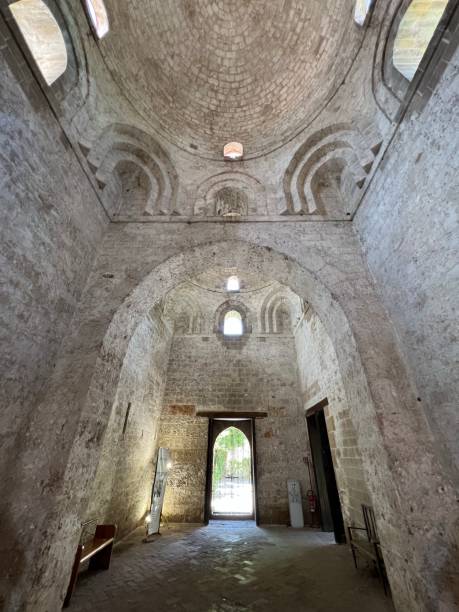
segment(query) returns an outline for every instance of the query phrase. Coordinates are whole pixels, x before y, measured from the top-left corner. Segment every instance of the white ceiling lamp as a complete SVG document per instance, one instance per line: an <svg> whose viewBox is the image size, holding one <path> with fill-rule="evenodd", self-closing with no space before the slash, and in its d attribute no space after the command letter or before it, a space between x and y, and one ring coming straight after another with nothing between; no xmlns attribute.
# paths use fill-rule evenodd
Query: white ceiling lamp
<svg viewBox="0 0 459 612"><path fill-rule="evenodd" d="M224 147L223 151L223 155L225 160L233 161L237 161L242 159L243 155L243 145L238 142L228 142Z"/></svg>

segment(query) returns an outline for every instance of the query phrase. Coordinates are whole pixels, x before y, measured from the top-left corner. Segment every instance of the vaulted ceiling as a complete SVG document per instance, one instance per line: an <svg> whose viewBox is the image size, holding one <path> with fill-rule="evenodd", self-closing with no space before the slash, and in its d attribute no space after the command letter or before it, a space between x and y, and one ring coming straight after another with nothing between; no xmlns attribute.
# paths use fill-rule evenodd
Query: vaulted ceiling
<svg viewBox="0 0 459 612"><path fill-rule="evenodd" d="M353 21L354 0L216 0L185 0L178 2L159 0L138 0L134 2L106 1L111 23L111 33L99 43L105 63L124 95L155 131L177 146L206 158L221 159L223 145L230 140L243 141L246 159L267 153L286 143L315 118L333 97L349 70L361 44L363 32Z"/></svg>

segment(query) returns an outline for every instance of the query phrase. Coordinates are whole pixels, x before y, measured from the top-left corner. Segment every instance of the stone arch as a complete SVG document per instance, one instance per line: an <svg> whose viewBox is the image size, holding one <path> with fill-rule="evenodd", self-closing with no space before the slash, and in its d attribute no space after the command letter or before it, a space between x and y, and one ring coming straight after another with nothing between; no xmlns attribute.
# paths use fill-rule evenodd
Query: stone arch
<svg viewBox="0 0 459 612"><path fill-rule="evenodd" d="M370 173L381 145L381 140L370 125L364 132L356 131L349 123L329 126L311 135L297 151L287 169L284 178L284 192L287 205L286 214L319 214L323 216L338 217L352 214L362 194L363 187Z"/></svg>
<svg viewBox="0 0 459 612"><path fill-rule="evenodd" d="M225 315L230 311L234 310L238 312L241 316L243 328L243 335L250 334L252 331L252 325L250 311L242 301L230 299L223 302L217 309L215 315L214 332L220 335L223 335L223 331Z"/></svg>
<svg viewBox="0 0 459 612"><path fill-rule="evenodd" d="M262 333L287 333L291 331L296 319L298 319L300 309L299 298L286 287L278 286L273 289L266 297L261 305L260 314L260 329ZM293 303L296 299L297 304Z"/></svg>
<svg viewBox="0 0 459 612"><path fill-rule="evenodd" d="M440 590L428 586L433 573L438 570L434 557L440 554L447 564L454 553L455 534L454 517L450 511L455 505L453 490L442 474L424 418L420 412L388 317L372 291L369 280L356 303L354 275L349 290L343 290L343 280L333 282L329 274L330 264L297 253L295 257L263 245L235 240L201 243L172 256L147 271L116 310L107 305L95 320L86 303L75 319L43 401L34 414L35 421L52 414L57 426L61 423L72 443L65 447L51 444L52 430L46 465L53 466L49 478L56 501L51 508L42 494L28 488L29 499L35 500L35 523L40 526L30 536L46 542L46 549L30 571L40 584L60 576L64 590L79 537L79 526L97 465L102 442L115 399L124 358L136 328L175 286L200 274L203 260L220 267L230 265L243 269L252 269L287 286L316 311L329 335L336 354L353 423L357 434L363 465L376 514L393 593L401 609L414 609L412 603L422 601L437 602ZM412 497L423 499L421 508L409 507ZM24 459L29 462L34 450L31 445ZM437 489L430 485L434 482L441 486L442 504ZM438 519L425 525L425 515ZM418 478L421 465L426 478ZM61 476L57 481L53 475L58 469ZM447 591L442 598L446 602L451 592ZM69 409L62 415L63 401ZM403 560L408 556L412 562L408 565ZM47 484L46 479L40 486L40 492ZM58 602L58 589L52 593ZM433 545L437 554L430 555Z"/></svg>
<svg viewBox="0 0 459 612"><path fill-rule="evenodd" d="M114 124L105 129L101 136L87 152L87 161L96 178L99 187L102 191L102 195L105 205L112 216L123 216L130 213L136 215L153 215L176 214L176 203L178 183L178 177L167 154L149 134L130 126L119 124ZM123 208L123 194L126 190L126 186L119 174L119 166L130 163L133 173L143 176L148 183L148 188L144 190L146 199L143 204L139 203L134 207Z"/></svg>
<svg viewBox="0 0 459 612"><path fill-rule="evenodd" d="M184 335L200 334L202 331L203 317L199 306L193 294L192 288L186 283L170 293L165 299L163 311L164 317L172 323L175 334Z"/></svg>
<svg viewBox="0 0 459 612"><path fill-rule="evenodd" d="M197 216L206 216L217 217L221 215L218 205L218 194L225 190L231 191L236 194L240 194L240 199L245 201L244 210L241 210L241 216L266 215L267 211L266 193L263 184L255 178L243 172L224 172L206 179L198 188L194 208L194 214Z"/></svg>

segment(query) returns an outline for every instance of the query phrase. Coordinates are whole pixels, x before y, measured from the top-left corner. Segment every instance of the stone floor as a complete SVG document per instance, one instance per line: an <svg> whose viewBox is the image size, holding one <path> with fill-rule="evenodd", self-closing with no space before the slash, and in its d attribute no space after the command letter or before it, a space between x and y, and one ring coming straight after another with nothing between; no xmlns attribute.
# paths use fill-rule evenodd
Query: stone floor
<svg viewBox="0 0 459 612"><path fill-rule="evenodd" d="M162 535L149 544L142 543L143 531L137 531L126 539L115 549L110 570L96 573L81 572L70 608L73 612L148 612L241 612L246 611L303 612L394 612L389 596L385 597L380 583L368 570L355 571L348 547L334 545L331 535L311 530L295 530L279 527L257 528L250 522L215 522L208 526L174 526L162 530Z"/></svg>

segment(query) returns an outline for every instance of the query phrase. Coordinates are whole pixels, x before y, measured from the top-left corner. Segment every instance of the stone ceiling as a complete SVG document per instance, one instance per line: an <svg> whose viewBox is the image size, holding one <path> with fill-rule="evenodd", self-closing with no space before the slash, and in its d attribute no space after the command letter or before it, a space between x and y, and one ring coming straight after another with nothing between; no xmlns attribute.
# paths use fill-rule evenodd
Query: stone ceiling
<svg viewBox="0 0 459 612"><path fill-rule="evenodd" d="M273 284L273 279L263 277L255 270L241 270L235 267L219 268L216 267L208 269L189 281L190 283L198 288L202 288L213 292L226 293L226 283L228 278L234 275L239 278L241 291L243 293L248 292L259 291Z"/></svg>
<svg viewBox="0 0 459 612"><path fill-rule="evenodd" d="M111 34L101 41L100 46L106 64L124 95L149 125L178 147L210 159L221 159L223 145L232 139L243 142L246 159L267 153L286 143L305 127L331 99L347 74L361 42L362 31L353 21L354 0L204 0L182 0L178 3L159 0L136 0L132 2L106 0L111 20Z"/></svg>

